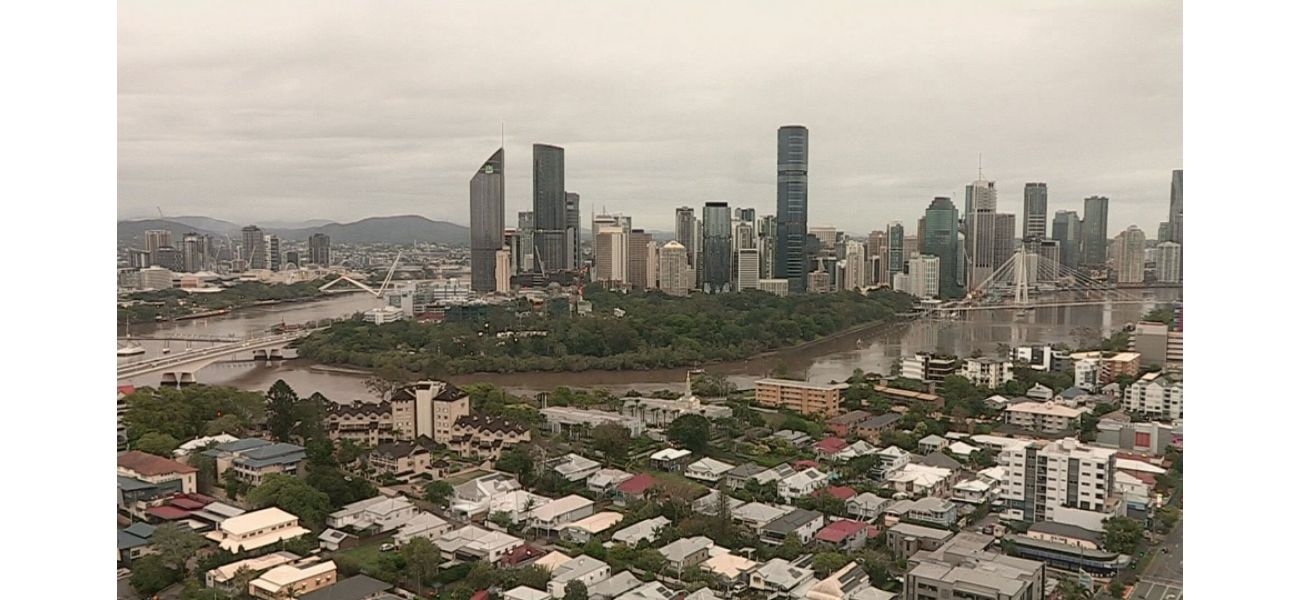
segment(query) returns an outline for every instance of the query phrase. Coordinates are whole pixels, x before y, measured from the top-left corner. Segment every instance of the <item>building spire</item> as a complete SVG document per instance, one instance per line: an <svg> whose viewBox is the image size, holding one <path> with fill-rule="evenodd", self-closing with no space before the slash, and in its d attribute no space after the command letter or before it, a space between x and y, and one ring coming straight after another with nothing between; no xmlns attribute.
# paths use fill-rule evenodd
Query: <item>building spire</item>
<svg viewBox="0 0 1300 600"><path fill-rule="evenodd" d="M978 180L983 182L982 167L982 152L978 154Z"/></svg>

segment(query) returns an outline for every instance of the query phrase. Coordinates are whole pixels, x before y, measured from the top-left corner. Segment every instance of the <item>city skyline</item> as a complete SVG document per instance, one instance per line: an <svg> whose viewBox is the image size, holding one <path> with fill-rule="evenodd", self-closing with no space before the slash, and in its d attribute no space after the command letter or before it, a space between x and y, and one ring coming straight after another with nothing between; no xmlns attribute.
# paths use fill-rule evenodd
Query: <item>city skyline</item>
<svg viewBox="0 0 1300 600"><path fill-rule="evenodd" d="M509 50L473 36L473 22L444 19L437 7L414 7L407 22L382 37L367 33L380 17L344 6L308 19L282 19L283 5L215 9L189 5L157 11L126 2L121 17L119 217L153 217L157 205L170 214L202 214L246 223L311 215L343 222L376 215L414 214L467 225L465 178L497 146L504 121L506 152L520 160L539 142L566 148L566 190L581 193L587 206L637 215L640 226L671 232L674 207L720 201L773 215L776 202L772 128L797 122L818 133L809 161L809 226L830 225L862 236L895 220L914 223L935 196L960 198L982 152L984 175L1007 194L1040 180L1050 189L1048 212L1082 209L1083 197L1109 196L1112 231L1135 223L1151 236L1168 216L1169 171L1181 167L1180 6L1118 6L1095 12L1076 7L1018 8L948 4L944 11L858 5L756 8L745 32L724 20L728 5L669 6L666 14L692 17L698 34L684 41L643 23L650 9L583 11L595 26L583 31L612 47L607 56L576 58L540 39ZM792 43L778 51L760 43L796 15L816 24L829 47ZM530 209L531 170L520 164L507 170L506 214ZM524 6L503 12L498 24L504 34L525 28L547 8ZM983 25L967 47L952 47L948 25L973 18ZM1051 48L1012 32L1036 27L1054 32ZM240 48L263 43L288 55L249 55ZM683 42L681 51L645 53L667 39ZM936 89L980 89L978 96L936 96ZM682 52L709 57L682 68ZM1002 208L1023 223L1019 202ZM1040 97L1026 103L1027 85ZM176 37L170 25L193 34ZM842 35L862 29L877 35ZM795 27L797 39L813 34Z"/></svg>

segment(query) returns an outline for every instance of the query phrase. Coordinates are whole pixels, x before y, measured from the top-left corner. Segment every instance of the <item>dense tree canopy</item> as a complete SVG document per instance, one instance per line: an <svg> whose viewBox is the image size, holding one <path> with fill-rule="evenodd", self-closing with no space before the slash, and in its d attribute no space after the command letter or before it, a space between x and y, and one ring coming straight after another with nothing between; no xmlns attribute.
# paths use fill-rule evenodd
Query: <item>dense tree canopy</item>
<svg viewBox="0 0 1300 600"><path fill-rule="evenodd" d="M766 351L815 339L852 327L888 320L911 305L911 296L886 290L863 294L848 292L782 297L755 291L674 298L655 291L623 294L591 289L585 297L593 303L593 314L579 318L549 318L512 312L507 318L489 317L479 321L434 324L403 321L378 326L358 321L339 322L301 342L300 353L314 360L373 368L386 368L429 376L478 371L577 371L591 369L641 369L674 367L745 358ZM545 332L543 336L498 337L495 333L524 329ZM617 308L624 316L614 316Z"/></svg>
<svg viewBox="0 0 1300 600"><path fill-rule="evenodd" d="M260 394L222 386L192 385L180 389L166 388L139 388L125 398L128 409L124 417L132 447L143 437L152 433L165 434L176 440L183 441L206 435L214 422L237 423L240 431L262 421L265 414L265 398Z"/></svg>
<svg viewBox="0 0 1300 600"><path fill-rule="evenodd" d="M702 415L692 414L687 414L678 417L670 423L667 433L667 438L694 452L698 453L707 448L710 436L710 424L708 419Z"/></svg>
<svg viewBox="0 0 1300 600"><path fill-rule="evenodd" d="M298 516L305 525L314 529L323 526L326 516L332 511L330 497L324 492L316 489L302 479L289 475L274 473L266 476L260 485L249 492L248 501L258 509L274 506Z"/></svg>
<svg viewBox="0 0 1300 600"><path fill-rule="evenodd" d="M298 300L322 296L318 288L324 282L317 280L290 284L270 284L259 282L244 282L218 292L194 294L179 288L137 292L129 295L128 299L141 303L119 309L118 321L123 324L129 319L131 323L153 322L159 317L167 319L208 310L242 308L259 301L278 300Z"/></svg>

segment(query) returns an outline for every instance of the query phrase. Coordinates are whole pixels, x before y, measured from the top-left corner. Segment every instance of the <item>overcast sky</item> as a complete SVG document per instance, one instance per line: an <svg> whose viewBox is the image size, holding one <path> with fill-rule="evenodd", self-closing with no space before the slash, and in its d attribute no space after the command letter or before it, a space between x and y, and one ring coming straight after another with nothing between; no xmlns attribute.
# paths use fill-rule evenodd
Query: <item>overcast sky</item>
<svg viewBox="0 0 1300 600"><path fill-rule="evenodd" d="M1175 1L995 2L898 0L894 2L546 1L506 2L182 2L125 0L119 4L119 217L204 215L243 223L321 218L346 221L377 215L411 214L468 224L469 178L497 146L505 123L508 227L518 210L531 210L531 143L542 142L566 147L567 189L581 193L584 223L594 208L633 215L634 226L671 230L674 207L719 200L774 213L777 127L800 123L810 128L810 222L861 234L901 219L910 233L933 196L950 195L959 206L982 153L985 178L998 182L1000 211L1020 214L1025 181L1047 181L1050 210L1079 210L1086 195L1110 196L1110 235L1136 223L1152 238L1167 215L1170 171L1182 166L1181 4Z"/></svg>

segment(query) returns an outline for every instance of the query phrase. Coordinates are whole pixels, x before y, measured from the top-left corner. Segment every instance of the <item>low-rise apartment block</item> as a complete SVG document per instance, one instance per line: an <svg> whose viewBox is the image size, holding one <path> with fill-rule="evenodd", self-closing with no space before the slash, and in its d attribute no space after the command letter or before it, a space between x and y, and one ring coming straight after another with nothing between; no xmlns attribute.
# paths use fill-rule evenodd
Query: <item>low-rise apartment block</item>
<svg viewBox="0 0 1300 600"><path fill-rule="evenodd" d="M462 457L495 460L499 459L503 450L515 445L531 441L531 431L527 424L499 417L475 415L460 417L454 422L448 448L459 453Z"/></svg>
<svg viewBox="0 0 1300 600"><path fill-rule="evenodd" d="M939 355L928 353L917 353L910 357L902 359L899 377L920 381L940 383L949 375L958 374L962 362L956 357Z"/></svg>
<svg viewBox="0 0 1300 600"><path fill-rule="evenodd" d="M202 453L215 459L217 477L219 481L228 470L233 470L239 480L254 487L260 484L265 476L272 474L296 475L299 467L306 459L305 448L294 444L273 442L258 438L248 438L216 445Z"/></svg>
<svg viewBox="0 0 1300 600"><path fill-rule="evenodd" d="M1027 429L1049 433L1057 433L1069 431L1078 427L1081 415L1086 411L1050 401L1044 402L1022 402L1009 405L1004 412L1005 422L1011 425Z"/></svg>
<svg viewBox="0 0 1300 600"><path fill-rule="evenodd" d="M458 418L470 415L469 396L450 382L426 380L401 388L394 392L389 400L392 406L393 429L399 439L413 440L426 436L441 444L449 444L452 437L453 426Z"/></svg>
<svg viewBox="0 0 1300 600"><path fill-rule="evenodd" d="M1116 451L1087 446L1072 438L1051 442L1034 442L1022 445L1011 445L998 454L998 464L1004 470L999 489L1004 504L1003 517L1007 519L1034 522L1052 520L1057 508L1076 509L1098 513L1105 512L1113 508L1114 481L1116 466Z"/></svg>
<svg viewBox="0 0 1300 600"><path fill-rule="evenodd" d="M374 470L376 476L390 475L400 481L407 483L419 477L431 473L431 454L427 449L413 442L390 442L380 444L370 452L367 459L368 463Z"/></svg>
<svg viewBox="0 0 1300 600"><path fill-rule="evenodd" d="M963 533L955 536L941 547L931 552L918 554L910 561L911 567L905 577L904 600L977 599L1020 600L1045 600L1046 576L1043 563L1003 555L985 550L995 538L977 534Z"/></svg>
<svg viewBox="0 0 1300 600"><path fill-rule="evenodd" d="M967 379L974 385L989 388L998 388L1014 379L1013 364L1009 359L986 357L966 359L963 363L962 369L960 374Z"/></svg>
<svg viewBox="0 0 1300 600"><path fill-rule="evenodd" d="M848 388L847 384L815 384L802 381L768 378L755 381L755 401L762 406L774 408L787 408L806 415L834 416L838 414L843 390Z"/></svg>
<svg viewBox="0 0 1300 600"><path fill-rule="evenodd" d="M1147 374L1124 390L1124 407L1128 412L1142 414L1152 418L1168 421L1181 420L1183 415L1181 378L1174 374L1157 372Z"/></svg>

